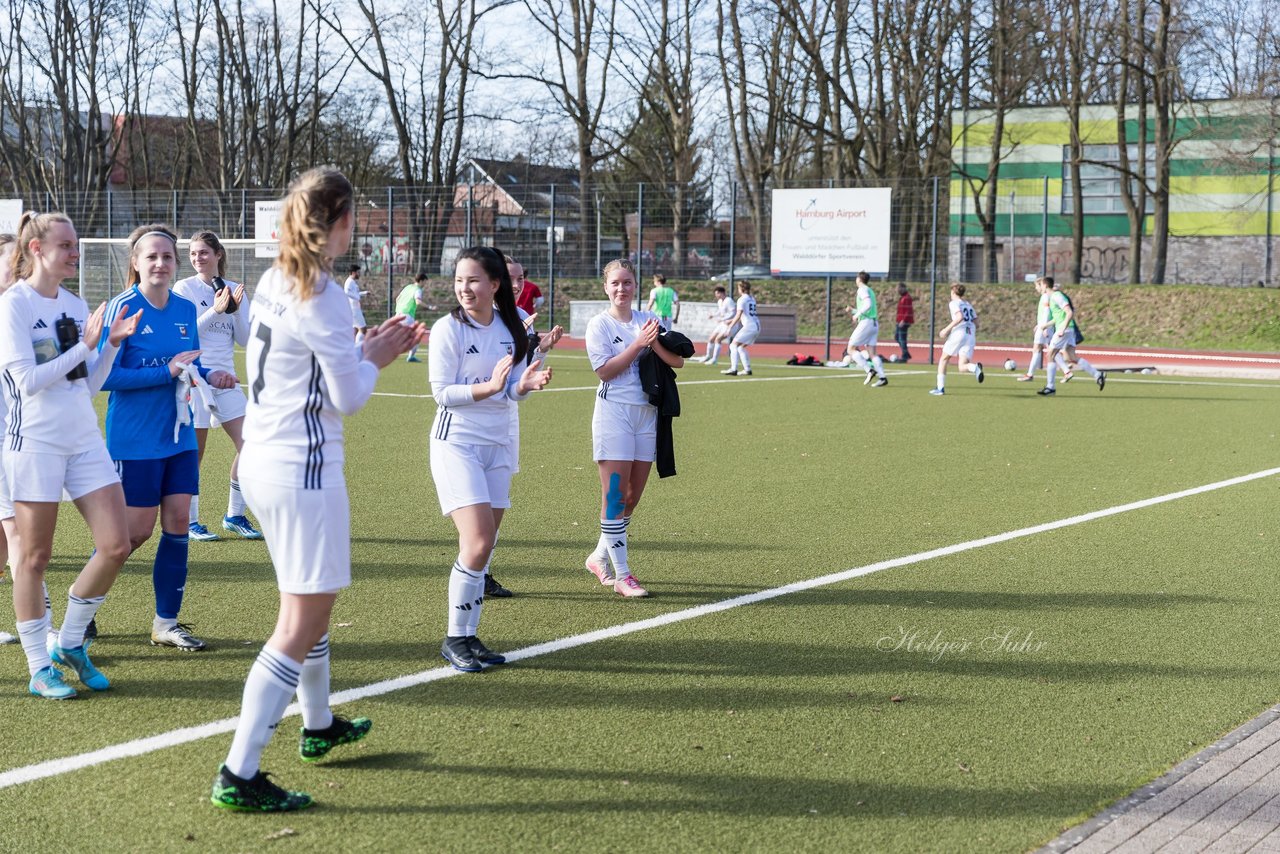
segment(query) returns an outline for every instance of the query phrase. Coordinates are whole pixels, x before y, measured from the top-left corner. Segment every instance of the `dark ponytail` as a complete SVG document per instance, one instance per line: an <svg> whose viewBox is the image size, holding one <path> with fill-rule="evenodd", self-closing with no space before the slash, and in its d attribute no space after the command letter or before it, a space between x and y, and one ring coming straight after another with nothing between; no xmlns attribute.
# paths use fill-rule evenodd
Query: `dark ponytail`
<svg viewBox="0 0 1280 854"><path fill-rule="evenodd" d="M494 307L513 338L513 364L524 362L529 351L529 338L516 306L513 287L503 252L493 247L473 246L462 250L458 255L455 263L470 259L479 263L490 281L499 281L499 286L494 296ZM452 310L451 314L458 322L473 326L474 325L460 304Z"/></svg>

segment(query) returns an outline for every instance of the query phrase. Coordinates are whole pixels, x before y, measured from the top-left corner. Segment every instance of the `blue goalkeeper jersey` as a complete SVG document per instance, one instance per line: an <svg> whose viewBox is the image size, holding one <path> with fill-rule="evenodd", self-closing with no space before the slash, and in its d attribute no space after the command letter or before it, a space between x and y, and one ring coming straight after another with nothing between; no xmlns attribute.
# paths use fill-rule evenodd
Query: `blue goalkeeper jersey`
<svg viewBox="0 0 1280 854"><path fill-rule="evenodd" d="M111 457L116 460L162 459L197 447L194 429L189 422L181 427L175 440L174 428L177 421L177 380L171 376L168 363L178 353L199 349L196 306L188 300L172 292L164 309L153 307L136 285L109 301L100 347L106 342L110 324L127 308L131 316L142 310L136 332L122 342L112 369L103 387L110 392L106 421L106 444ZM208 372L197 360L196 365L201 376L206 377Z"/></svg>

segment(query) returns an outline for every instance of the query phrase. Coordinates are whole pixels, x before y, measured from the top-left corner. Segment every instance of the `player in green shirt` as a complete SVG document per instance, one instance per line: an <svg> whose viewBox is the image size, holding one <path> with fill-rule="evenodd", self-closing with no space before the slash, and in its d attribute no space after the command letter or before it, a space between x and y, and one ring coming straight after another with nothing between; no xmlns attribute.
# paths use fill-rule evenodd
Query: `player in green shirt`
<svg viewBox="0 0 1280 854"><path fill-rule="evenodd" d="M655 274L653 278L654 286L650 294L647 310L656 314L663 329L669 331L678 320L679 312L679 304L678 295L674 289L667 286L665 276L661 274Z"/></svg>
<svg viewBox="0 0 1280 854"><path fill-rule="evenodd" d="M1106 380L1105 372L1095 369L1085 358L1077 356L1075 347L1080 338L1074 307L1066 293L1059 289L1052 277L1046 276L1043 280L1049 289L1049 319L1040 328L1054 330L1048 346L1047 371L1047 386L1037 393L1046 396L1056 394L1055 382L1057 369L1057 360L1065 354L1066 366L1064 373L1064 383L1072 378L1075 367L1082 367L1093 376L1100 392L1104 387Z"/></svg>
<svg viewBox="0 0 1280 854"><path fill-rule="evenodd" d="M415 277L413 282L405 286L398 294L395 301L395 312L408 318L410 323L416 322L419 307L426 310L427 306L423 298L423 288L429 277L425 272L419 272ZM421 362L416 356L418 345L414 345L410 350L406 358L406 362Z"/></svg>

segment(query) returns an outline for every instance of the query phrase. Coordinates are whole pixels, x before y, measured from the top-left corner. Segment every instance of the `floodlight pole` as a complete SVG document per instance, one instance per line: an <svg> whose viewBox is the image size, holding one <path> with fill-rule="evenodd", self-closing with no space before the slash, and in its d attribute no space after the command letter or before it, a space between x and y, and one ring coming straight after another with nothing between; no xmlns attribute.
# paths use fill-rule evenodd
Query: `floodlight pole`
<svg viewBox="0 0 1280 854"><path fill-rule="evenodd" d="M1048 269L1047 246L1048 212L1048 187L1049 179L1047 175L1043 177L1042 202L1042 244L1041 248L1042 252L1042 263L1041 276L1051 275Z"/></svg>

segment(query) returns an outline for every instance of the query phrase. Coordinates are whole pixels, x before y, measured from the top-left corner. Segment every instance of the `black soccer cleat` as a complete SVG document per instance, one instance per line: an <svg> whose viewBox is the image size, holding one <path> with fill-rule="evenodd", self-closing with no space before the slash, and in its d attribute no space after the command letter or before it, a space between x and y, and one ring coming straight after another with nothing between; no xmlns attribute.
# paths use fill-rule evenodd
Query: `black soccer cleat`
<svg viewBox="0 0 1280 854"><path fill-rule="evenodd" d="M484 585L484 595L486 599L491 598L509 598L513 596L513 592L506 588L490 574L486 574Z"/></svg>
<svg viewBox="0 0 1280 854"><path fill-rule="evenodd" d="M491 651L475 636L468 636L465 640L470 651L476 660L483 665L500 665L506 663L506 657L502 654Z"/></svg>
<svg viewBox="0 0 1280 854"><path fill-rule="evenodd" d="M1106 374L1104 371L1100 371L1096 381L1099 391L1101 391L1104 389L1106 381Z"/></svg>
<svg viewBox="0 0 1280 854"><path fill-rule="evenodd" d="M369 718L363 717L349 720L335 714L329 728L317 730L300 729L299 753L302 760L308 762L315 762L324 756L335 747L356 742L364 738L371 729L372 723Z"/></svg>
<svg viewBox="0 0 1280 854"><path fill-rule="evenodd" d="M1037 394L1043 396L1051 396L1056 394L1056 390L1053 388L1045 387L1038 391Z"/></svg>
<svg viewBox="0 0 1280 854"><path fill-rule="evenodd" d="M232 774L223 764L212 786L211 802L218 807L234 810L260 812L287 812L306 808L313 805L312 797L305 793L286 790L269 781L267 773L260 771L252 778L246 779Z"/></svg>
<svg viewBox="0 0 1280 854"><path fill-rule="evenodd" d="M484 666L472 651L467 638L460 636L449 636L444 639L441 649L441 656L458 671L471 673L480 672Z"/></svg>

